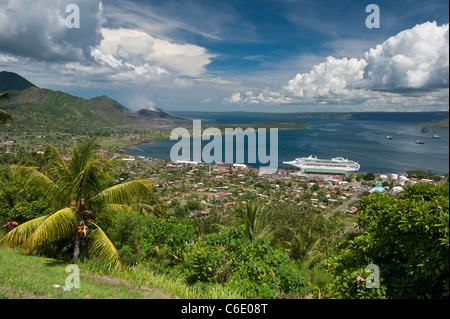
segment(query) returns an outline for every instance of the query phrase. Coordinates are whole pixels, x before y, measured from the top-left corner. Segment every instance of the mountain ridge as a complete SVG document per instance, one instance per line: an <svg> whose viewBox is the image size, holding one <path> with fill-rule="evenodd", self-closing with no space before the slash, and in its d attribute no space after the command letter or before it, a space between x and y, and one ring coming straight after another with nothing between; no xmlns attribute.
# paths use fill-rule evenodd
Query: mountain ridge
<svg viewBox="0 0 450 319"><path fill-rule="evenodd" d="M133 112L125 106L105 95L99 96L89 99L74 96L62 91L56 91L44 88L40 88L16 73L2 71L0 74L0 92L10 92L10 100L1 104L2 108L13 116L17 123L27 124L31 126L46 123L48 124L54 122L56 126L77 128L84 127L125 125L124 126L145 124L151 121L163 120L167 121L184 119L173 115L161 109L154 111L146 110L146 112Z"/></svg>
<svg viewBox="0 0 450 319"><path fill-rule="evenodd" d="M5 71L0 71L0 92L13 91L21 91L27 89L31 87L38 87L23 77L16 73Z"/></svg>

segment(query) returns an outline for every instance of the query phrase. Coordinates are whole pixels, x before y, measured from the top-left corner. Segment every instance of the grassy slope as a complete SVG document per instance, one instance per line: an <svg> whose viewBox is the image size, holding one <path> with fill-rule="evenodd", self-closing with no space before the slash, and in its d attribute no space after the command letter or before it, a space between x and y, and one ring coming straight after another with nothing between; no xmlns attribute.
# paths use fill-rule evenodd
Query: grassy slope
<svg viewBox="0 0 450 319"><path fill-rule="evenodd" d="M61 92L33 87L12 96L9 102L3 103L2 107L10 113L15 118L18 123L22 123L28 126L33 126L53 123L64 127L68 125L72 126L76 128L83 127L88 127L97 125L108 126L124 124L130 124L135 122L108 103L96 100L87 100Z"/></svg>
<svg viewBox="0 0 450 319"><path fill-rule="evenodd" d="M79 263L81 275L79 289L74 288L69 291L63 291L62 286L66 285L66 279L69 273L64 272L68 264L54 259L35 256L22 255L16 250L0 249L0 299L40 299L44 298L59 299L138 299L146 298L151 299L169 299L173 298L192 299L238 299L243 298L238 293L218 284L213 285L209 288L188 286L180 277L175 278L168 275L155 273L147 267L138 265L131 267L127 270L112 271L107 274L113 277L105 276L105 270L93 261L89 261L85 264ZM52 285L60 285L57 289Z"/></svg>
<svg viewBox="0 0 450 319"><path fill-rule="evenodd" d="M449 118L447 118L440 121L431 123L430 122L429 126L439 128L449 128Z"/></svg>
<svg viewBox="0 0 450 319"><path fill-rule="evenodd" d="M63 287L66 283L66 279L69 274L65 272L67 264L52 259L34 256L27 256L19 254L18 251L0 249L0 299L41 299L45 298L66 299L84 299L88 298L97 299L104 299L115 298L126 299L149 298L153 299L166 298L170 295L155 289L138 289L135 285L123 280L100 276L81 274L79 289L73 288L69 291L63 291ZM61 287L56 288L52 285L58 285Z"/></svg>
<svg viewBox="0 0 450 319"><path fill-rule="evenodd" d="M430 127L439 128L449 128L449 119L448 117L444 119L439 121L430 122L426 123L414 124L416 126Z"/></svg>

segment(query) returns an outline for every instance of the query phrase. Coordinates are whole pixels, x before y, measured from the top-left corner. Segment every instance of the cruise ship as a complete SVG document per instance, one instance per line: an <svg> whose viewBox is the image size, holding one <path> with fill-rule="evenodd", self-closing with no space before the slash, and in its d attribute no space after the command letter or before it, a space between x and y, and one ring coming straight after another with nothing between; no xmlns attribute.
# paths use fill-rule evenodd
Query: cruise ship
<svg viewBox="0 0 450 319"><path fill-rule="evenodd" d="M355 172L359 170L360 166L357 162L340 157L332 158L331 160L327 159L319 159L315 156L314 158L312 155L308 157L297 158L293 161L282 162L285 164L294 166L306 171L308 170L321 171L336 171Z"/></svg>

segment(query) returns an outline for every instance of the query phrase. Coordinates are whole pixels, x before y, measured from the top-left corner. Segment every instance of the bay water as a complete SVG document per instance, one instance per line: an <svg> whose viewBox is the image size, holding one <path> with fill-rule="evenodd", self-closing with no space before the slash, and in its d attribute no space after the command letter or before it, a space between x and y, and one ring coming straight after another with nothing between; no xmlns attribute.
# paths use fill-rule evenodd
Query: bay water
<svg viewBox="0 0 450 319"><path fill-rule="evenodd" d="M215 124L234 124L251 125L257 132L258 122L278 121L308 123L304 129L278 130L278 167L282 168L286 166L283 162L311 155L324 159L330 159L334 157L343 157L358 162L361 166L360 172L365 173L402 174L409 170L430 170L435 173L442 175L449 172L449 128L428 128L429 133L421 133L422 127L413 125L412 121L352 120L333 120L288 118L284 117L242 116L232 114L172 112L181 116L202 119L202 130ZM126 154L169 160L172 146L178 142L168 139L158 139L146 144L130 147L126 150ZM249 145L245 143L245 164L258 168L262 166L267 166L267 163L248 163L247 152L256 152L256 150L248 149ZM425 144L416 144L416 140L421 140ZM265 152L269 155L269 144ZM203 146L210 141L202 141ZM268 133L265 139L269 142ZM436 134L441 138L433 138ZM393 136L387 140L386 136Z"/></svg>

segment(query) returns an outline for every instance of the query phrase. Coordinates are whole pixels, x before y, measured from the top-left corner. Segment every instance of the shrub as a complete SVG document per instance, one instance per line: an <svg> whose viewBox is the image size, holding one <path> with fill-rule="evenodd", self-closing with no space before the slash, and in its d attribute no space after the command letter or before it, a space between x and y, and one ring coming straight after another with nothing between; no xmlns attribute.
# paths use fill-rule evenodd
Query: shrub
<svg viewBox="0 0 450 319"><path fill-rule="evenodd" d="M21 202L15 205L8 213L8 218L15 221L20 224L35 218L46 215L52 214L54 211L47 206L41 199L36 201L28 202Z"/></svg>
<svg viewBox="0 0 450 319"><path fill-rule="evenodd" d="M171 216L168 220L158 219L147 219L144 224L141 235L140 246L144 258L153 257L157 257L171 260L175 262L181 262L184 258L184 253L190 245L196 238L195 228L189 220L179 219Z"/></svg>
<svg viewBox="0 0 450 319"><path fill-rule="evenodd" d="M143 254L140 248L141 235L145 221L148 217L132 212L127 212L122 213L116 217L115 222L107 230L109 237L118 251L120 256L126 263L131 264L135 263L143 258Z"/></svg>
<svg viewBox="0 0 450 319"><path fill-rule="evenodd" d="M269 298L274 298L281 293L302 293L305 287L306 281L299 274L282 251L272 248L268 240L262 239L251 241L246 238L245 226L241 225L218 234L211 234L206 236L194 246L193 250L188 256L187 260L186 275L188 282L193 283L203 282L210 283L223 283L239 292L246 297Z"/></svg>
<svg viewBox="0 0 450 319"><path fill-rule="evenodd" d="M355 286L357 276L364 276L361 270L370 264L378 265L380 272L380 284L386 287L385 294L387 298L449 298L449 184L443 184L436 186L424 183L420 183L406 188L399 197L392 197L382 194L373 194L367 198L363 198L359 205L357 224L362 231L349 237L338 245L336 251L327 262L329 272L337 278L331 290L339 296L347 298L358 298L362 296L373 296L375 289L358 290Z"/></svg>

